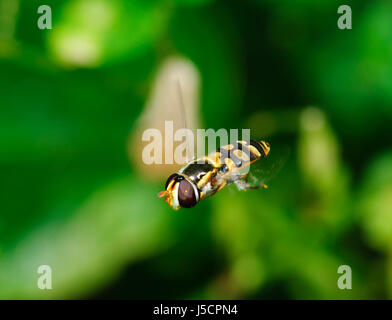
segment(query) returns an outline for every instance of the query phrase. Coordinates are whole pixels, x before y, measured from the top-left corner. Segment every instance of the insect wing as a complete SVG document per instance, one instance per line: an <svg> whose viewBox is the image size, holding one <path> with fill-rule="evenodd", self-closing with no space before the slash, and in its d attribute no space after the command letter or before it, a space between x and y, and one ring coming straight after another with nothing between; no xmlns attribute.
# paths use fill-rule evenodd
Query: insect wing
<svg viewBox="0 0 392 320"><path fill-rule="evenodd" d="M288 147L276 147L272 149L269 155L265 158L257 161L251 164L247 182L251 186L260 186L267 183L277 175L284 166L289 156L290 152L290 148Z"/></svg>

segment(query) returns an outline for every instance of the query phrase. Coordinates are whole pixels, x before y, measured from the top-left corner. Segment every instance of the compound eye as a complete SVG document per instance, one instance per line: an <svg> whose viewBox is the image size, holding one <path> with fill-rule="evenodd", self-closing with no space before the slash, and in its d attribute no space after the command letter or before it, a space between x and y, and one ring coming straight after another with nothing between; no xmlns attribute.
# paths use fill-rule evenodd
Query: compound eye
<svg viewBox="0 0 392 320"><path fill-rule="evenodd" d="M181 180L179 184L178 191L178 199L180 206L186 208L190 208L196 205L197 201L196 196L194 189L192 185L189 181L185 180Z"/></svg>
<svg viewBox="0 0 392 320"><path fill-rule="evenodd" d="M166 182L165 187L165 191L172 180L178 177L178 174L174 173L175 174L170 175Z"/></svg>

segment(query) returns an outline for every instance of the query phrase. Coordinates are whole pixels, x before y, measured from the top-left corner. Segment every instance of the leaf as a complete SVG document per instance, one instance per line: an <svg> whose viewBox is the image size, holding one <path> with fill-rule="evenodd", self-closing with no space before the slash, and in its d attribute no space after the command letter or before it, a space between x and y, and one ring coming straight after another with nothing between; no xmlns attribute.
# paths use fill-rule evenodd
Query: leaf
<svg viewBox="0 0 392 320"><path fill-rule="evenodd" d="M110 64L139 56L146 52L154 43L164 31L171 8L168 1L162 0L147 1L101 0L74 0L67 3L62 11L62 15L50 34L48 39L51 52L59 63L67 67L95 67L105 64Z"/></svg>
<svg viewBox="0 0 392 320"><path fill-rule="evenodd" d="M95 193L69 218L64 221L47 221L34 229L30 234L25 237L12 249L0 254L0 299L28 299L80 297L85 295L106 283L118 274L125 263L129 263L157 252L169 245L171 239L168 229L169 216L166 209L158 200L151 202L151 197L155 195L150 188L134 177L118 181ZM52 269L52 290L40 290L37 286L38 277L37 270L40 265L49 265Z"/></svg>
<svg viewBox="0 0 392 320"><path fill-rule="evenodd" d="M367 234L370 243L377 248L389 252L392 245L392 153L388 152L377 158L371 165L367 171L359 197L359 207L361 214L361 222Z"/></svg>

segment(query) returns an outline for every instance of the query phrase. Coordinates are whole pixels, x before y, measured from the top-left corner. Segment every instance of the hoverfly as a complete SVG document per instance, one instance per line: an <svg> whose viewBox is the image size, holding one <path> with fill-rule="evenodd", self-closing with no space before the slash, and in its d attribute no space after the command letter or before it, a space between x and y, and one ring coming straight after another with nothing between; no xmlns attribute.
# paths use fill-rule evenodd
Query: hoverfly
<svg viewBox="0 0 392 320"><path fill-rule="evenodd" d="M165 201L175 210L182 208L190 208L194 206L201 200L210 197L227 185L234 182L240 190L255 189L262 187L266 188L267 186L263 184L255 186L248 184L248 175L241 170L258 160L267 157L271 148L268 143L264 141L259 141L251 140L249 141L240 141L221 147L215 152L200 159L193 160L180 169L177 173L172 174L167 180L165 186L165 190L157 194L160 198L164 197Z"/></svg>

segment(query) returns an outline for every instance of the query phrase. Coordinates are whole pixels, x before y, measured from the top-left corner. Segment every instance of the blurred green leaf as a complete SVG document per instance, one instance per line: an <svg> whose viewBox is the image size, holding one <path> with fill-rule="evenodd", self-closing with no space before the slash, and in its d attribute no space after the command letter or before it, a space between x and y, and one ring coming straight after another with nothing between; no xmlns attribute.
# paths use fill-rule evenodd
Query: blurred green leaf
<svg viewBox="0 0 392 320"><path fill-rule="evenodd" d="M235 299L254 292L256 288L262 292L263 288L270 281L285 281L285 288L294 296L305 299L330 299L359 297L364 294L363 289L358 286L355 292L342 292L336 286L338 265L343 264L338 257L334 256L323 243L318 243L318 239L314 230L306 225L297 212L288 214L283 204L271 200L270 189L251 192L232 192L229 198L224 196L218 197L215 206L216 213L213 226L220 245L225 251L229 264L233 269L233 276L226 281L231 281L236 293ZM249 257L258 257L256 261L243 266L244 270L239 273L238 269L244 259L249 259ZM248 285L253 281L253 286Z"/></svg>
<svg viewBox="0 0 392 320"><path fill-rule="evenodd" d="M48 221L33 230L28 236L23 239L11 250L1 253L0 260L0 296L4 299L26 298L30 299L45 298L62 298L83 296L117 276L125 262L131 262L156 252L168 246L171 237L168 231L168 215L158 201L151 201L151 189L141 181L134 178L129 178L112 184L92 195L70 218L56 221ZM38 289L37 282L39 275L36 271L40 265L48 265L52 268L53 278L53 290L45 291Z"/></svg>
<svg viewBox="0 0 392 320"><path fill-rule="evenodd" d="M298 147L298 155L305 185L304 188L311 196L303 213L312 219L321 219L329 224L332 229L337 233L343 230L351 221L350 217L347 213L347 209L349 204L349 196L348 192L349 184L349 177L341 161L339 146L337 140L328 123L325 115L321 110L311 107L304 110L301 116L300 135Z"/></svg>
<svg viewBox="0 0 392 320"><path fill-rule="evenodd" d="M151 46L165 30L165 25L170 13L171 6L170 1L162 0L147 1L101 0L78 0L68 2L65 6L60 20L57 25L49 35L49 42L51 51L58 61L66 66L75 67L94 67L104 64L108 64L140 55L145 52L147 48Z"/></svg>
<svg viewBox="0 0 392 320"><path fill-rule="evenodd" d="M369 241L376 247L385 251L389 251L392 244L392 153L389 152L376 159L369 168L367 172L361 189L359 207L363 217L362 224L367 233Z"/></svg>

